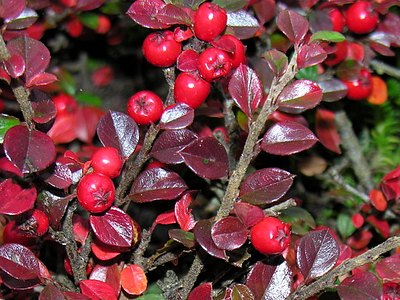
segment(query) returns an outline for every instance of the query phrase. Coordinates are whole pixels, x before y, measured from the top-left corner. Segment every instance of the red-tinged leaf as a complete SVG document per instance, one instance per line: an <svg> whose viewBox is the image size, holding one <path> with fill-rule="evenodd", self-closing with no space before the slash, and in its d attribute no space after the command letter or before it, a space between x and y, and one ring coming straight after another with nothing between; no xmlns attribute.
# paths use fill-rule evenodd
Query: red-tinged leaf
<svg viewBox="0 0 400 300"><path fill-rule="evenodd" d="M181 194L187 189L187 185L183 180L177 173L170 171L165 170L161 168L154 168L152 169L144 170L135 180L132 186L129 196L132 200L134 202L140 203L149 202L157 200L172 200L176 198Z"/></svg>
<svg viewBox="0 0 400 300"><path fill-rule="evenodd" d="M50 285L46 285L42 291L39 296L39 300L65 300L65 298L62 292L55 286L52 284L48 284Z"/></svg>
<svg viewBox="0 0 400 300"><path fill-rule="evenodd" d="M347 244L352 248L356 250L362 250L366 248L370 242L373 236L373 234L368 230L362 230L353 235L347 240Z"/></svg>
<svg viewBox="0 0 400 300"><path fill-rule="evenodd" d="M96 133L96 129L100 119L105 114L102 110L96 107L91 107L79 107L77 113L76 112L77 118L76 131L76 135L79 140L88 144L91 144Z"/></svg>
<svg viewBox="0 0 400 300"><path fill-rule="evenodd" d="M36 187L22 188L19 184L13 183L12 179L6 179L0 183L0 214L13 215L18 215L30 210L34 207L35 202L37 195Z"/></svg>
<svg viewBox="0 0 400 300"><path fill-rule="evenodd" d="M211 235L212 225L211 221L207 220L201 220L196 223L196 224L193 230L193 232L197 241L204 250L210 255L221 259L228 260L228 258L226 255L225 250L218 248L213 240Z"/></svg>
<svg viewBox="0 0 400 300"><path fill-rule="evenodd" d="M192 213L192 211L189 207L193 199L190 193L185 193L181 198L181 199L176 202L174 210L176 220L179 224L180 228L186 231L190 231L195 226L196 222Z"/></svg>
<svg viewBox="0 0 400 300"><path fill-rule="evenodd" d="M282 52L275 49L274 49L267 51L262 54L262 58L267 62L270 68L276 76L280 76L285 72L288 65L288 59L286 55Z"/></svg>
<svg viewBox="0 0 400 300"><path fill-rule="evenodd" d="M139 139L139 130L137 125L132 118L125 114L120 112L110 111L101 118L97 126L97 134L102 144L107 147L111 147L116 148L123 157L128 158L134 151L138 143Z"/></svg>
<svg viewBox="0 0 400 300"><path fill-rule="evenodd" d="M6 82L8 83L6 84L10 84L11 80L10 76L8 74L4 69L5 68L0 67L0 80L2 80Z"/></svg>
<svg viewBox="0 0 400 300"><path fill-rule="evenodd" d="M185 164L195 173L202 178L213 179L219 179L228 175L228 157L224 146L212 137L203 137L195 140L178 152L183 158Z"/></svg>
<svg viewBox="0 0 400 300"><path fill-rule="evenodd" d="M327 57L327 53L319 44L315 43L310 43L312 44L306 44L302 46L301 47L298 53L297 60L298 68L300 69L316 65L323 62Z"/></svg>
<svg viewBox="0 0 400 300"><path fill-rule="evenodd" d="M167 130L182 129L192 124L194 119L194 109L184 103L178 103L174 105L165 109L162 115L159 123L161 129Z"/></svg>
<svg viewBox="0 0 400 300"><path fill-rule="evenodd" d="M80 293L74 292L72 292L67 291L63 292L64 295L66 300L93 300L87 296L84 295Z"/></svg>
<svg viewBox="0 0 400 300"><path fill-rule="evenodd" d="M77 214L73 216L72 222L74 239L78 242L83 245L89 233L90 228L89 221L81 216Z"/></svg>
<svg viewBox="0 0 400 300"><path fill-rule="evenodd" d="M231 34L235 36L239 39L247 39L253 37L259 29L260 25L255 17L249 12L245 10L240 10L236 11L227 13L227 27L225 33L227 34Z"/></svg>
<svg viewBox="0 0 400 300"><path fill-rule="evenodd" d="M105 0L77 0L76 9L84 11L89 10L93 10L99 7L103 4Z"/></svg>
<svg viewBox="0 0 400 300"><path fill-rule="evenodd" d="M128 265L122 270L121 275L121 284L124 291L131 295L139 295L143 293L147 288L147 279L146 275L141 267L137 265L133 264L129 265Z"/></svg>
<svg viewBox="0 0 400 300"><path fill-rule="evenodd" d="M84 280L80 281L79 285L82 293L83 294L87 296L92 300L117 300L117 297L116 292L112 287L112 286L107 283L101 281L88 279L89 280Z"/></svg>
<svg viewBox="0 0 400 300"><path fill-rule="evenodd" d="M369 197L373 206L379 211L385 211L387 207L387 201L382 191L377 189L372 189L370 192Z"/></svg>
<svg viewBox="0 0 400 300"><path fill-rule="evenodd" d="M275 168L267 168L258 170L247 176L243 181L240 187L240 191L239 196L242 201L257 205L269 204L278 200L289 190L293 182L294 175L281 169Z"/></svg>
<svg viewBox="0 0 400 300"><path fill-rule="evenodd" d="M195 51L191 49L189 49L182 51L182 53L178 56L177 61L177 67L180 71L185 72L193 72L197 71L198 62L199 54Z"/></svg>
<svg viewBox="0 0 400 300"><path fill-rule="evenodd" d="M382 296L382 285L379 281L377 277L370 272L366 271L363 272L359 272L343 280L341 284L337 288L339 295L342 300L380 300Z"/></svg>
<svg viewBox="0 0 400 300"><path fill-rule="evenodd" d="M249 273L246 280L246 284L250 289L253 295L255 300L283 300L287 298L291 292L292 284L292 273L286 261L284 261L278 265L268 265L261 262L257 262Z"/></svg>
<svg viewBox="0 0 400 300"><path fill-rule="evenodd" d="M235 102L241 110L245 113L248 118L252 119L252 110L257 108L263 97L263 92L261 82L258 77L254 70L247 66L248 65L241 64L234 72L231 77L228 88L231 95Z"/></svg>
<svg viewBox="0 0 400 300"><path fill-rule="evenodd" d="M315 131L318 138L321 144L328 149L338 154L341 154L341 150L339 146L341 142L341 139L336 126L335 120L335 116L334 112L324 109L317 109L316 114L316 127Z"/></svg>
<svg viewBox="0 0 400 300"><path fill-rule="evenodd" d="M207 300L212 300L212 283L210 282L206 282L194 288L190 293L187 300L200 300L198 299Z"/></svg>
<svg viewBox="0 0 400 300"><path fill-rule="evenodd" d="M235 202L234 207L234 211L236 215L240 220L246 227L247 228L249 228L255 225L259 222L264 218L264 213L261 208L258 207L245 202Z"/></svg>
<svg viewBox="0 0 400 300"><path fill-rule="evenodd" d="M35 23L39 17L37 12L31 8L29 7L25 7L25 8L19 15L14 18L5 20L7 30L20 30L27 29Z"/></svg>
<svg viewBox="0 0 400 300"><path fill-rule="evenodd" d="M96 258L102 261L107 261L113 259L122 253L126 251L126 249L131 249L129 248L124 248L124 249L116 247L112 247L103 243L96 239L92 244L91 242L91 248L92 252Z"/></svg>
<svg viewBox="0 0 400 300"><path fill-rule="evenodd" d="M399 283L400 281L400 253L397 253L385 258L384 258L376 264L375 269L375 270L380 278L385 282L390 282L390 281Z"/></svg>
<svg viewBox="0 0 400 300"><path fill-rule="evenodd" d="M252 292L248 286L241 284L236 284L232 289L231 295L233 300L255 300L255 299Z"/></svg>
<svg viewBox="0 0 400 300"><path fill-rule="evenodd" d="M293 113L301 113L318 105L322 99L322 91L318 84L309 80L301 79L303 80L297 80L285 87L281 93L278 98L279 106L280 109L286 112Z"/></svg>
<svg viewBox="0 0 400 300"><path fill-rule="evenodd" d="M195 247L196 243L194 236L195 235L191 232L185 231L181 229L170 229L168 232L169 238L170 238L174 240L188 248L192 248Z"/></svg>
<svg viewBox="0 0 400 300"><path fill-rule="evenodd" d="M217 247L226 250L234 250L240 247L246 242L248 234L248 230L240 220L237 217L229 216L218 220L212 227L211 232L211 236L213 240Z"/></svg>
<svg viewBox="0 0 400 300"><path fill-rule="evenodd" d="M236 49L236 47L235 42L234 42L230 39L222 38L218 38L220 39L215 39L214 41L210 42L213 47L224 51L232 54L235 53Z"/></svg>
<svg viewBox="0 0 400 300"><path fill-rule="evenodd" d="M369 215L366 219L366 221L372 225L378 232L382 237L386 239L389 237L390 233L390 226L387 220L378 219L375 215Z"/></svg>
<svg viewBox="0 0 400 300"><path fill-rule="evenodd" d="M26 1L24 0L2 0L4 1L0 1L0 18L5 19L11 19L17 17L24 9L26 5Z"/></svg>
<svg viewBox="0 0 400 300"><path fill-rule="evenodd" d="M275 0L265 0L261 1L258 1L253 4L252 7L261 25L269 21L275 16L275 12L276 6Z"/></svg>
<svg viewBox="0 0 400 300"><path fill-rule="evenodd" d="M93 231L98 239L105 244L116 247L129 247L132 245L133 235L133 225L131 217L119 208L113 206L103 215L90 215L90 224Z"/></svg>
<svg viewBox="0 0 400 300"><path fill-rule="evenodd" d="M189 15L181 8L172 4L166 4L158 13L156 17L161 23L169 25L178 25L176 24L189 26L193 23Z"/></svg>
<svg viewBox="0 0 400 300"><path fill-rule="evenodd" d="M113 263L115 264L105 266L101 265L96 265L90 275L89 279L102 281L108 283L115 290L117 295L119 295L121 288L120 273L121 273L120 269L116 263Z"/></svg>
<svg viewBox="0 0 400 300"><path fill-rule="evenodd" d="M291 10L285 10L280 12L277 18L277 23L278 27L288 38L292 43L299 44L303 39L308 31L309 25L308 21L302 16L296 12Z"/></svg>
<svg viewBox="0 0 400 300"><path fill-rule="evenodd" d="M47 191L43 191L43 192L39 194L36 204L42 211L44 211L49 218L50 225L55 229L59 229L61 225L61 220L65 212L68 205L69 201L73 199L74 195L68 195L65 197L61 197L51 193Z"/></svg>
<svg viewBox="0 0 400 300"><path fill-rule="evenodd" d="M163 163L172 164L178 164L184 162L184 158L178 152L194 141L198 138L196 134L192 131L187 129L180 129L178 130L167 130L161 133L154 143L151 151L150 155L157 160Z"/></svg>
<svg viewBox="0 0 400 300"><path fill-rule="evenodd" d="M296 253L296 262L306 281L314 279L323 275L333 268L339 256L339 248L337 242L328 229L324 229L322 230L312 231L300 239L298 245Z"/></svg>
<svg viewBox="0 0 400 300"><path fill-rule="evenodd" d="M9 59L6 61L4 61L4 65L5 69L10 77L15 78L17 78L23 75L25 71L26 67L25 61L24 61L23 57L19 54L16 53L11 55Z"/></svg>
<svg viewBox="0 0 400 300"><path fill-rule="evenodd" d="M288 114L280 111L278 110L276 110L270 115L268 119L274 121L274 122L291 121L299 123L307 127L309 127L308 121L301 115Z"/></svg>
<svg viewBox="0 0 400 300"><path fill-rule="evenodd" d="M141 26L154 29L160 29L167 28L170 26L159 20L157 17L166 5L163 1L159 0L137 0L130 6L127 12L128 16Z"/></svg>
<svg viewBox="0 0 400 300"><path fill-rule="evenodd" d="M48 136L52 139L55 144L68 143L76 139L77 137L76 131L77 121L77 114L62 114L56 116L55 121L51 129L47 132Z"/></svg>
<svg viewBox="0 0 400 300"><path fill-rule="evenodd" d="M64 189L69 187L72 183L72 173L68 165L64 164L57 160L50 170L42 175L42 178L44 178L45 182L54 187L60 189Z"/></svg>
<svg viewBox="0 0 400 300"><path fill-rule="evenodd" d="M165 212L158 215L149 230L152 233L157 225L166 225L173 224L177 223L177 222L174 211L167 211L169 212Z"/></svg>
<svg viewBox="0 0 400 300"><path fill-rule="evenodd" d="M33 288L39 284L40 284L40 280L38 278L23 280L17 279L11 276L7 273L0 269L0 277L2 280L2 284L10 289L15 290L28 290Z"/></svg>
<svg viewBox="0 0 400 300"><path fill-rule="evenodd" d="M347 92L347 88L345 84L341 81L337 79L331 79L329 80L323 81L319 81L318 84L322 90L323 96L322 100L326 102L332 102L337 101L342 99L346 96Z"/></svg>
<svg viewBox="0 0 400 300"><path fill-rule="evenodd" d="M400 175L400 167L398 167L388 173L384 176L380 185L380 187L383 193L384 193L387 200L391 200L396 199L400 197L400 187L399 183Z"/></svg>
<svg viewBox="0 0 400 300"><path fill-rule="evenodd" d="M54 82L58 80L56 76L53 74L44 72L39 74L38 74L31 78L30 79L25 85L27 88L31 88L35 86L40 86L47 85Z"/></svg>
<svg viewBox="0 0 400 300"><path fill-rule="evenodd" d="M50 121L55 118L57 111L55 106L49 95L33 88L30 95L29 99L30 98L33 114L32 120L39 124L44 124Z"/></svg>

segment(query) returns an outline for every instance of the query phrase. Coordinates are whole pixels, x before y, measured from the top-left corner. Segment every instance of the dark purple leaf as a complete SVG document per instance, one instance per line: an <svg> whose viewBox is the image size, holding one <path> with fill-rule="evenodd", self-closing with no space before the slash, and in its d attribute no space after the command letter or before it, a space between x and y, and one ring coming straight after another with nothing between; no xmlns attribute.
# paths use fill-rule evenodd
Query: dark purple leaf
<svg viewBox="0 0 400 300"><path fill-rule="evenodd" d="M211 282L207 282L198 286L191 291L189 295L187 300L200 300L198 299L207 300L212 300L212 284Z"/></svg>
<svg viewBox="0 0 400 300"><path fill-rule="evenodd" d="M279 122L273 125L268 129L263 138L261 144L261 149L266 152L271 154L278 155L289 155L300 152L307 149L311 148L318 140L311 130L306 127L298 122L288 121L282 121L284 122Z"/></svg>
<svg viewBox="0 0 400 300"><path fill-rule="evenodd" d="M135 22L144 27L155 29L160 29L167 28L170 26L162 22L157 17L166 5L163 1L159 0L137 0L130 6L127 12L128 16L134 20Z"/></svg>
<svg viewBox="0 0 400 300"><path fill-rule="evenodd" d="M282 52L275 49L274 49L267 51L262 54L262 58L267 62L270 68L276 76L280 76L285 72L288 65L288 59L286 55Z"/></svg>
<svg viewBox="0 0 400 300"><path fill-rule="evenodd" d="M384 280L385 281L394 281L399 282L400 280L400 253L397 253L385 258L384 258L376 264L375 269L380 278Z"/></svg>
<svg viewBox="0 0 400 300"><path fill-rule="evenodd" d="M133 235L133 229L134 231L132 220L129 215L120 209L113 206L103 215L90 215L89 221L92 229L98 239L105 244L116 247L129 247L132 245Z"/></svg>
<svg viewBox="0 0 400 300"><path fill-rule="evenodd" d="M49 192L45 191L39 194L37 204L41 210L45 212L47 216L49 216L50 225L55 229L59 229L61 225L61 221L64 214L69 203L74 197L73 195L69 195L65 197L60 197Z"/></svg>
<svg viewBox="0 0 400 300"><path fill-rule="evenodd" d="M275 12L276 6L275 0L265 0L261 1L258 1L253 4L252 7L261 25L269 21L275 16Z"/></svg>
<svg viewBox="0 0 400 300"><path fill-rule="evenodd" d="M80 288L82 293L83 294L87 296L91 299L96 300L100 299L107 300L117 300L118 298L116 292L110 284L98 280L94 280L88 279L86 280L81 280L79 283Z"/></svg>
<svg viewBox="0 0 400 300"><path fill-rule="evenodd" d="M337 101L344 98L346 96L347 92L347 88L345 84L340 80L336 79L329 79L331 80L323 81L319 81L318 84L322 90L323 95L322 100L326 102L332 102Z"/></svg>
<svg viewBox="0 0 400 300"><path fill-rule="evenodd" d="M32 89L30 95L29 100L30 100L34 115L33 116L33 121L40 124L44 124L55 118L57 111L53 101L49 95L37 89Z"/></svg>
<svg viewBox="0 0 400 300"><path fill-rule="evenodd" d="M43 170L49 166L54 160L56 156L55 147L50 137L40 131L34 130L31 131L26 127L22 125L17 125L8 130L4 138L4 148L7 158L24 173L31 173Z"/></svg>
<svg viewBox="0 0 400 300"><path fill-rule="evenodd" d="M207 220L201 220L196 223L196 224L193 230L193 232L197 241L204 250L210 255L221 259L228 260L228 258L226 255L225 250L218 248L214 242L211 235L212 225L211 221Z"/></svg>
<svg viewBox="0 0 400 300"><path fill-rule="evenodd" d="M154 169L145 170L136 178L132 186L129 196L133 201L138 203L149 202L157 200L172 200L176 198L184 192L187 188L187 186L183 179L175 172L165 170L161 168L152 168Z"/></svg>
<svg viewBox="0 0 400 300"><path fill-rule="evenodd" d="M36 187L22 188L19 184L13 183L12 179L6 179L0 183L0 214L13 215L18 215L23 213L33 208L37 195Z"/></svg>
<svg viewBox="0 0 400 300"><path fill-rule="evenodd" d="M125 114L120 112L110 111L101 118L97 126L97 134L100 140L104 146L112 147L116 148L123 157L128 158L134 151L138 143L139 139L139 130L137 125L132 118Z"/></svg>
<svg viewBox="0 0 400 300"><path fill-rule="evenodd" d="M69 187L72 183L72 173L68 165L62 163L62 161L56 161L52 168L42 175L42 176L47 183L52 186L59 189L64 189Z"/></svg>
<svg viewBox="0 0 400 300"><path fill-rule="evenodd" d="M290 113L300 113L306 110L313 108L319 104L322 99L322 91L318 84L309 80L303 80L297 80L285 87L279 96L278 100L279 102L279 108L284 111Z"/></svg>
<svg viewBox="0 0 400 300"><path fill-rule="evenodd" d="M8 60L4 61L4 65L5 69L9 76L13 78L17 78L23 75L24 72L26 67L25 62L22 56L18 54L12 54Z"/></svg>
<svg viewBox="0 0 400 300"><path fill-rule="evenodd" d="M252 292L248 286L241 284L235 284L232 289L231 296L232 294L232 300L253 300L255 299Z"/></svg>
<svg viewBox="0 0 400 300"><path fill-rule="evenodd" d="M17 17L24 9L26 5L26 1L24 0L4 0L0 1L0 18L5 19L9 19Z"/></svg>
<svg viewBox="0 0 400 300"><path fill-rule="evenodd" d="M26 7L19 15L13 18L5 20L7 30L20 30L25 29L29 27L37 21L38 17L38 15L35 10L34 10L30 8Z"/></svg>
<svg viewBox="0 0 400 300"><path fill-rule="evenodd" d="M178 103L174 105L165 109L162 115L159 123L161 129L167 130L182 129L192 124L194 119L194 109L184 103Z"/></svg>
<svg viewBox="0 0 400 300"><path fill-rule="evenodd" d="M278 27L288 38L292 42L298 44L302 41L308 31L309 25L308 21L302 16L296 12L291 10L285 10L280 12L277 18L277 23Z"/></svg>
<svg viewBox="0 0 400 300"><path fill-rule="evenodd" d="M368 271L361 271L363 272L358 272L351 276L346 278L342 282L338 287L338 292L341 300L380 300L382 299L382 284L375 275Z"/></svg>
<svg viewBox="0 0 400 300"><path fill-rule="evenodd" d="M396 55L394 51L390 49L390 45L389 47L380 43L372 42L372 40L369 44L371 48L372 49L379 54L383 55L384 56L394 56Z"/></svg>
<svg viewBox="0 0 400 300"><path fill-rule="evenodd" d="M261 208L258 207L245 202L235 202L234 207L234 211L236 215L247 228L249 228L255 225L259 222L264 218L264 213Z"/></svg>
<svg viewBox="0 0 400 300"><path fill-rule="evenodd" d="M172 164L178 164L184 162L184 159L178 152L198 138L196 134L192 131L187 129L182 129L178 130L167 130L161 133L154 143L150 154L152 157L163 163Z"/></svg>
<svg viewBox="0 0 400 300"><path fill-rule="evenodd" d="M64 293L63 291L64 296L66 300L92 300L92 298L88 298L90 297L84 295L80 293L74 292L65 291Z"/></svg>
<svg viewBox="0 0 400 300"><path fill-rule="evenodd" d="M242 246L246 242L248 234L248 231L242 222L236 217L228 216L217 221L212 227L211 232L211 236L213 240L217 247L226 250L234 250Z"/></svg>
<svg viewBox="0 0 400 300"><path fill-rule="evenodd" d="M311 11L309 16L310 28L311 32L315 32L329 30L333 30L333 25L328 13L330 11L328 10L322 9L324 10L315 10Z"/></svg>
<svg viewBox="0 0 400 300"><path fill-rule="evenodd" d="M319 44L315 43L310 43L312 44L306 44L302 45L298 53L297 60L298 68L304 68L319 64L323 62L327 57L327 53Z"/></svg>
<svg viewBox="0 0 400 300"><path fill-rule="evenodd" d="M218 39L213 40L215 41L210 42L212 46L216 48L224 51L230 53L235 53L236 49L236 47L235 42L234 42L230 39L224 38L220 38Z"/></svg>
<svg viewBox="0 0 400 300"><path fill-rule="evenodd" d="M39 300L65 300L65 298L63 294L56 286L52 284L47 284L42 291L39 296Z"/></svg>
<svg viewBox="0 0 400 300"><path fill-rule="evenodd" d="M288 297L291 292L292 284L292 273L286 261L284 261L278 265L268 265L261 262L257 262L249 273L245 284L249 287L253 294L255 300L284 300Z"/></svg>
<svg viewBox="0 0 400 300"><path fill-rule="evenodd" d="M186 231L190 231L195 226L196 222L192 213L192 210L188 208L192 202L193 199L190 193L185 193L181 198L181 199L176 202L174 209L175 216L180 228Z"/></svg>
<svg viewBox="0 0 400 300"><path fill-rule="evenodd" d="M186 247L188 248L192 248L196 245L194 236L192 232L185 231L181 229L170 229L168 232L169 237L174 240L180 243Z"/></svg>
<svg viewBox="0 0 400 300"><path fill-rule="evenodd" d="M169 25L174 25L178 24L182 25L186 25L190 26L192 22L191 18L190 17L184 10L177 6L170 4L166 4L159 12L157 15L157 18L161 23Z"/></svg>
<svg viewBox="0 0 400 300"><path fill-rule="evenodd" d="M314 279L323 275L333 268L339 256L339 248L337 242L328 229L322 229L324 230L313 231L302 237L299 241L296 253L296 262L306 281Z"/></svg>
<svg viewBox="0 0 400 300"><path fill-rule="evenodd" d="M235 36L240 39L247 39L253 37L260 27L260 25L255 17L249 12L245 10L241 10L233 12L227 12L227 23L226 34L231 34Z"/></svg>
<svg viewBox="0 0 400 300"><path fill-rule="evenodd" d="M39 279L38 278L28 279L23 279L25 280L18 279L10 275L1 269L0 270L0 277L2 280L2 284L10 289L15 290L26 290L31 289L41 283Z"/></svg>
<svg viewBox="0 0 400 300"><path fill-rule="evenodd" d="M215 138L209 137L206 137L197 139L178 152L183 158L186 165L195 173L202 178L213 179L219 179L228 175L228 157L224 146L218 142Z"/></svg>
<svg viewBox="0 0 400 300"><path fill-rule="evenodd" d="M181 52L177 59L177 67L180 71L185 72L196 72L197 70L199 54L195 51L191 49L188 49Z"/></svg>
<svg viewBox="0 0 400 300"><path fill-rule="evenodd" d="M289 189L293 182L294 175L281 169L275 168L266 168L254 172L245 178L240 187L240 191L239 196L242 201L257 205L268 204L279 200Z"/></svg>
<svg viewBox="0 0 400 300"><path fill-rule="evenodd" d="M252 113L253 108L257 108L263 97L263 92L260 80L254 70L247 66L248 65L241 64L234 72L231 77L228 88L231 95L235 102L244 113L251 119Z"/></svg>

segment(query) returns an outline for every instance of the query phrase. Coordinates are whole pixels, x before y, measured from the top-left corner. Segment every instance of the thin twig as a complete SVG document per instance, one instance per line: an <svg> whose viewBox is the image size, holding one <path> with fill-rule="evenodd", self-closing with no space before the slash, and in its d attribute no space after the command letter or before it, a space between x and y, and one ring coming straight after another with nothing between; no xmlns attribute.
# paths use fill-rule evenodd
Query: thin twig
<svg viewBox="0 0 400 300"><path fill-rule="evenodd" d="M396 78L400 78L400 69L394 67L382 62L378 60L371 60L370 64L375 70L378 74L386 74Z"/></svg>
<svg viewBox="0 0 400 300"><path fill-rule="evenodd" d="M188 272L183 279L183 288L181 292L180 293L181 299L187 299L190 292L203 268L203 264L199 256L197 255L196 255Z"/></svg>
<svg viewBox="0 0 400 300"><path fill-rule="evenodd" d="M136 249L133 253L130 260L133 263L142 267L143 270L147 270L148 266L147 260L144 256L144 254L151 240L151 232L148 230L143 229L145 230L142 231L140 242Z"/></svg>
<svg viewBox="0 0 400 300"><path fill-rule="evenodd" d="M287 199L287 200L264 210L265 215L273 216L277 216L283 210L287 209L287 208L296 206L297 204L295 200L296 199L291 198Z"/></svg>

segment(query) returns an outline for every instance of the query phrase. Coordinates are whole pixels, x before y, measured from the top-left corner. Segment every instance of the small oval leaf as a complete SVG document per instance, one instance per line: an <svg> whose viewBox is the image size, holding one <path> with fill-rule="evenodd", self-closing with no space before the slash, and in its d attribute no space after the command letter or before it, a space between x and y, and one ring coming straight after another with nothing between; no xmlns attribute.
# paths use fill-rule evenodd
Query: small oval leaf
<svg viewBox="0 0 400 300"><path fill-rule="evenodd" d="M121 275L121 284L124 291L131 295L139 295L143 293L147 288L147 279L146 275L143 270L139 265L131 264L132 265L128 265L122 270Z"/></svg>
<svg viewBox="0 0 400 300"><path fill-rule="evenodd" d="M280 12L277 18L277 23L278 27L288 38L292 42L297 44L301 42L305 36L308 31L309 25L308 21L302 16L294 11L290 10L285 10Z"/></svg>
<svg viewBox="0 0 400 300"><path fill-rule="evenodd" d="M197 241L200 245L206 252L212 256L222 259L227 260L228 258L226 255L225 250L218 248L213 240L211 235L212 225L211 221L207 220L201 220L196 223L196 224L193 230L193 232Z"/></svg>
<svg viewBox="0 0 400 300"><path fill-rule="evenodd" d="M366 271L361 271L363 272L358 272L347 278L338 286L338 291L339 295L342 300L382 300L382 284L375 275L370 272Z"/></svg>
<svg viewBox="0 0 400 300"><path fill-rule="evenodd" d="M90 299L95 300L117 300L117 298L116 291L107 283L97 280L93 280L90 279L86 280L81 280L79 283L80 288L83 295L88 296Z"/></svg>
<svg viewBox="0 0 400 300"><path fill-rule="evenodd" d="M338 154L341 154L340 143L341 145L341 139L336 126L335 119L335 113L331 111L324 109L317 109L316 114L316 127L315 132L318 137L321 144L328 149Z"/></svg>
<svg viewBox="0 0 400 300"><path fill-rule="evenodd" d="M161 117L160 122L160 128L165 130L167 129L171 130L176 129L182 129L191 125L194 119L194 109L184 103L177 103L171 107L167 107L164 111Z"/></svg>
<svg viewBox="0 0 400 300"><path fill-rule="evenodd" d="M167 28L170 26L159 20L157 17L166 5L163 1L159 0L137 0L130 6L127 12L128 16L137 23L144 27L155 29L160 29Z"/></svg>
<svg viewBox="0 0 400 300"><path fill-rule="evenodd" d="M226 250L234 250L242 246L246 242L248 234L248 231L244 225L237 217L230 216L221 219L215 223L212 227L211 232L211 236L213 240L217 247Z"/></svg>
<svg viewBox="0 0 400 300"><path fill-rule="evenodd" d="M34 206L37 195L36 187L22 188L19 184L13 183L12 179L6 179L0 183L0 214L13 215L18 215L23 213L33 208Z"/></svg>

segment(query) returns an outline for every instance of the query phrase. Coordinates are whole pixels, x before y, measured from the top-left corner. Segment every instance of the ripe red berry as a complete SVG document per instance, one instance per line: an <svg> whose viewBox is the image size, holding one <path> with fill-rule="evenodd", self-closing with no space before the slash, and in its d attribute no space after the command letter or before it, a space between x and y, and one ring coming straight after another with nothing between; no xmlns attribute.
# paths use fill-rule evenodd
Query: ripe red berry
<svg viewBox="0 0 400 300"><path fill-rule="evenodd" d="M266 217L250 229L250 236L251 242L256 250L266 255L271 254L280 254L289 246L290 242L290 225L281 221L277 218L273 217Z"/></svg>
<svg viewBox="0 0 400 300"><path fill-rule="evenodd" d="M142 50L144 56L148 62L156 66L161 67L168 67L174 64L177 58L182 50L182 45L174 39L174 33L171 31L166 30L166 31L155 32L148 35L145 39L143 43Z"/></svg>
<svg viewBox="0 0 400 300"><path fill-rule="evenodd" d="M97 172L93 172L84 176L80 181L77 188L77 197L78 201L83 208L92 213L99 213L103 212L111 207L115 199L115 188L112 180L108 177Z"/></svg>
<svg viewBox="0 0 400 300"><path fill-rule="evenodd" d="M32 214L31 216L26 222L19 226L21 228L25 231L25 229L37 236L42 236L48 231L49 225L49 220L46 214L42 211L38 209L35 209Z"/></svg>
<svg viewBox="0 0 400 300"><path fill-rule="evenodd" d="M222 50L214 48L215 47L211 47L206 49L199 55L198 64L198 69L200 74L204 79L208 81L212 81L228 75L231 70L232 66L232 61L228 53Z"/></svg>
<svg viewBox="0 0 400 300"><path fill-rule="evenodd" d="M193 108L196 108L202 104L206 99L210 92L211 87L210 83L204 80L197 75L191 73L183 72L178 75L175 81L174 90L174 97L176 102L180 103L184 103L188 105Z"/></svg>
<svg viewBox="0 0 400 300"><path fill-rule="evenodd" d="M342 32L345 25L346 21L343 15L339 9L335 8L331 8L329 9L328 10L328 15L331 21L332 25L332 29L333 31Z"/></svg>
<svg viewBox="0 0 400 300"><path fill-rule="evenodd" d="M66 30L70 36L75 38L80 36L81 35L83 30L83 26L81 22L78 18L73 18L66 22Z"/></svg>
<svg viewBox="0 0 400 300"><path fill-rule="evenodd" d="M345 60L347 56L348 52L348 42L346 41L338 43L335 45L336 51L328 55L327 59L325 59L324 63L329 66L334 66Z"/></svg>
<svg viewBox="0 0 400 300"><path fill-rule="evenodd" d="M73 113L77 111L78 105L74 97L64 93L61 93L51 98L52 99L57 111L57 115L65 114L68 113Z"/></svg>
<svg viewBox="0 0 400 300"><path fill-rule="evenodd" d="M135 122L142 125L146 125L157 122L160 118L162 114L163 110L163 103L160 97L151 91L144 90L137 93L130 97L127 104L127 111L128 115L132 117Z"/></svg>
<svg viewBox="0 0 400 300"><path fill-rule="evenodd" d="M104 34L110 31L111 25L110 19L108 17L103 15L99 15L98 18L98 23L96 28L95 31L100 34Z"/></svg>
<svg viewBox="0 0 400 300"><path fill-rule="evenodd" d="M218 38L217 44L223 46L223 45L227 45L228 47L228 43L233 46L233 50L228 52L228 54L232 61L232 68L237 68L241 63L244 64L246 60L246 58L245 53L246 49L242 42L239 39L232 35L226 34L227 35L223 35L219 40Z"/></svg>
<svg viewBox="0 0 400 300"><path fill-rule="evenodd" d="M365 34L370 32L374 30L378 23L379 19L378 13L374 9L371 2L365 1L357 1L351 5L347 10L345 15L346 17L346 24L349 30L355 33L360 34Z"/></svg>
<svg viewBox="0 0 400 300"><path fill-rule="evenodd" d="M366 98L371 94L372 90L372 79L371 75L369 71L365 69L361 69L358 78L353 80L342 80L345 85L346 85L348 90L347 97L348 99L353 100L362 100Z"/></svg>
<svg viewBox="0 0 400 300"><path fill-rule="evenodd" d="M119 154L118 150L112 147L104 147L99 149L91 156L91 165L95 171L111 178L115 178L120 174L123 162Z"/></svg>
<svg viewBox="0 0 400 300"><path fill-rule="evenodd" d="M209 2L205 2L201 4L196 12L194 20L194 32L197 38L201 40L209 42L213 40L225 30L227 22L227 15L225 10L216 4Z"/></svg>

